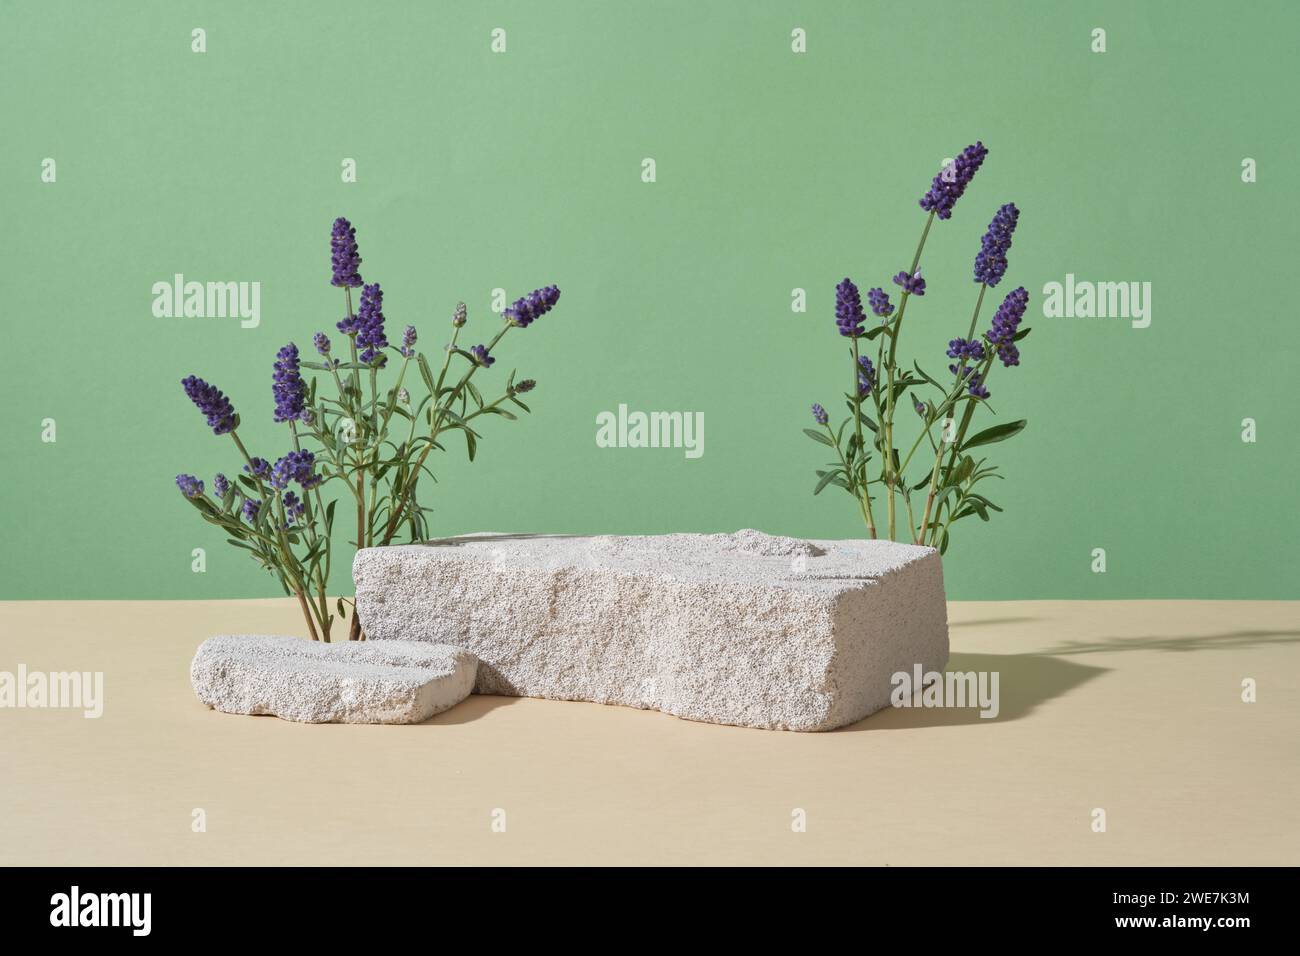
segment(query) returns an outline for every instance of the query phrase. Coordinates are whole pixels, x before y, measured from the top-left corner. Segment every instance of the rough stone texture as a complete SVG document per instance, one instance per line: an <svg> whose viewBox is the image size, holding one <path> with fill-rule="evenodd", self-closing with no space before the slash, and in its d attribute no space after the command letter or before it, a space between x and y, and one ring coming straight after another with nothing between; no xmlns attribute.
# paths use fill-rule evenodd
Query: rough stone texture
<svg viewBox="0 0 1300 956"><path fill-rule="evenodd" d="M268 714L295 721L361 723L417 723L456 705L472 691L477 665L475 657L463 648L434 644L374 641L326 644L291 637L264 635L223 635L210 638L198 648L191 666L192 686L202 702L222 712L241 714Z"/></svg>
<svg viewBox="0 0 1300 956"><path fill-rule="evenodd" d="M652 708L689 719L764 728L816 731L848 725L889 704L892 673L939 669L948 661L946 608L939 554L930 548L867 540L807 542L744 530L732 535L672 535L645 537L596 537L478 534L415 545L362 549L353 563L359 613L366 634L375 639L429 641L466 647L480 659L475 692L598 702Z"/></svg>

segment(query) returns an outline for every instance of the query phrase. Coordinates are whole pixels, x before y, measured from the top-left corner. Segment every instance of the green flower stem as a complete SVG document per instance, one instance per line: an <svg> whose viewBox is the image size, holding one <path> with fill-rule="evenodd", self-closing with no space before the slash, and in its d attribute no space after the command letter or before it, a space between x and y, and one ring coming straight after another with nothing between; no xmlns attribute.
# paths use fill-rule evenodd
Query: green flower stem
<svg viewBox="0 0 1300 956"><path fill-rule="evenodd" d="M231 520L234 527L222 522L215 522L226 533L242 540L252 539L257 546L253 551L269 566L274 569L279 580L284 583L285 589L289 590L287 580L281 570L276 566L278 559L275 553L278 549L278 543L257 531L255 527L246 527L232 514L228 514L222 511L221 504L204 493L197 496L210 504L215 512ZM236 488L237 493L247 501L248 497L241 489ZM205 520L213 521L209 516L204 515Z"/></svg>
<svg viewBox="0 0 1300 956"><path fill-rule="evenodd" d="M888 377L888 390L886 396L886 413L881 425L881 434L885 444L883 465L888 495L888 534L890 541L895 539L895 487L897 475L893 471L894 378L897 343L910 293L905 289L901 294L897 315L889 331L890 345L886 369ZM928 214L908 275L915 275L935 215L933 211Z"/></svg>
<svg viewBox="0 0 1300 956"><path fill-rule="evenodd" d="M351 449L357 469L356 481L357 515L357 549L366 547L365 512L364 459L362 451L355 447ZM358 368L358 354L354 334L349 336L352 365L351 374L351 382L356 401L356 413L354 417L354 429L356 433L356 444L363 446L369 442L369 435L363 435L362 395ZM351 312L349 295L349 316Z"/></svg>
<svg viewBox="0 0 1300 956"><path fill-rule="evenodd" d="M948 529L954 517L965 503L969 500L970 496L968 492L971 486L968 484L968 490L962 492L957 500L946 508L946 518L943 523L942 527L936 527L932 536L933 543L931 546L937 547L943 536L947 534Z"/></svg>
<svg viewBox="0 0 1300 956"><path fill-rule="evenodd" d="M914 539L918 543L925 543L929 524L944 452L944 443L941 435L928 489L926 504L918 534ZM947 472L951 471L957 450L963 437L974 408L974 402L970 402L965 410L962 425L952 444L953 457L949 462ZM973 336L984 297L988 286L981 282L967 337L968 342ZM963 357L956 373L956 393L960 396L960 390L965 381L964 376L967 360ZM950 411L955 409L955 400Z"/></svg>
<svg viewBox="0 0 1300 956"><path fill-rule="evenodd" d="M410 358L404 355L396 383L390 392L382 417L380 425L381 438L387 434L387 429L394 409L397 402L397 397L403 384Z"/></svg>
<svg viewBox="0 0 1300 956"><path fill-rule="evenodd" d="M853 336L852 341L853 375L850 394L854 396L853 408L855 433L857 442L857 452L863 461L860 503L871 539L875 539L877 535L866 467L867 453L863 438L861 419L861 408L862 398L859 383L860 364L858 344L858 336ZM853 486L857 487L856 473L850 471L850 481ZM846 462L846 471L849 470Z"/></svg>
<svg viewBox="0 0 1300 956"><path fill-rule="evenodd" d="M443 364L436 382L433 399L435 405L438 401L438 397L437 392L440 391L444 383L446 374L453 351L456 347L461 326L453 326L453 333L450 343L445 351Z"/></svg>
<svg viewBox="0 0 1300 956"><path fill-rule="evenodd" d="M402 496L393 510L381 541L381 545L389 544L399 525L422 467L440 432L444 415L480 366L475 362L448 395L446 404L438 404L436 393L434 397L435 407L430 411L431 425L429 440L416 463L403 489ZM492 350L511 327L507 323L487 345L488 353ZM451 354L449 350L448 362Z"/></svg>
<svg viewBox="0 0 1300 956"><path fill-rule="evenodd" d="M969 401L956 435L950 455L949 468L954 464L958 448L965 436L978 402L973 399ZM986 383L991 369L992 362L995 352L990 348L990 353L980 368L976 370L975 377L979 378L982 383Z"/></svg>
<svg viewBox="0 0 1300 956"><path fill-rule="evenodd" d="M379 431L378 421L379 417L377 391L377 370L373 365L370 370L371 415L375 416L375 423L368 423L368 429L373 439L368 443L369 451L367 458L373 457L374 461L369 461L371 476L370 509L367 514L366 527L366 546L373 545L373 516L377 506L378 492L377 465L383 438Z"/></svg>
<svg viewBox="0 0 1300 956"><path fill-rule="evenodd" d="M329 578L332 548L331 543L327 538L324 549L324 567L318 559L315 565L317 588L318 618L321 619L324 642L330 642L332 619L328 611L327 598L327 582ZM323 516L325 514L318 486L304 493L304 497L314 497L317 513ZM309 542L313 548L320 538L317 532L315 522L309 514L306 524L309 535ZM301 445L295 421L290 421L290 429L295 451L301 451Z"/></svg>
<svg viewBox="0 0 1300 956"><path fill-rule="evenodd" d="M355 432L357 413L354 409L337 370L333 364L333 360L326 357L331 373L338 389L340 404L347 412L347 419L353 422ZM337 453L331 450L329 445L321 438L322 447L330 454L331 460L339 472L340 477L344 478L345 485L356 499L356 490L350 481L346 479L346 466ZM321 434L324 433L325 424L323 414L321 418Z"/></svg>
<svg viewBox="0 0 1300 956"><path fill-rule="evenodd" d="M356 482L355 495L357 506L356 518L357 524L357 549L365 547L366 535L366 519L364 473L364 465L361 452L353 447L351 451L356 465ZM361 445L361 404L362 400L358 366L358 357L355 332L348 335L351 359L350 382L355 399L354 422L355 441ZM355 641L364 639L361 629L359 619L354 609L349 631L349 640ZM345 294L347 298L347 313L349 320L353 317L350 292L349 288L345 287Z"/></svg>
<svg viewBox="0 0 1300 956"><path fill-rule="evenodd" d="M957 396L957 389L954 392L946 395L942 403L936 408L937 416L935 420L928 421L909 449L908 454L902 458L899 470L901 474L906 472L912 458L919 447L922 438L928 438L933 450L938 450L930 431L934 425L944 420L947 412L955 403Z"/></svg>
<svg viewBox="0 0 1300 956"><path fill-rule="evenodd" d="M483 406L483 407L468 415L464 416L463 421L468 422L496 408L509 399L513 393L508 392L500 398Z"/></svg>
<svg viewBox="0 0 1300 956"><path fill-rule="evenodd" d="M310 608L304 596L305 589L298 568L298 562L292 554L282 530L277 530L277 537L286 568L292 571L291 579L295 593L303 612L312 640L316 641L320 640ZM264 505L267 503L268 496L259 476L255 473L251 458L236 431L232 430L230 434L249 467L249 471L258 486Z"/></svg>
<svg viewBox="0 0 1300 956"><path fill-rule="evenodd" d="M223 530L238 536L250 536L258 543L262 550L257 550L258 554L273 562L278 560L274 552L278 551L279 543L275 540L259 532L255 527L245 526L232 514L228 516L235 522L238 530L232 529L223 525ZM238 494L242 496L244 500L251 500L247 494L241 489L236 489ZM205 493L202 498L208 500Z"/></svg>
<svg viewBox="0 0 1300 956"><path fill-rule="evenodd" d="M369 370L369 377L371 401L370 400L368 416L377 416L373 422L368 420L367 425L368 429L372 432L376 432L378 427L377 374L377 368L373 364Z"/></svg>
<svg viewBox="0 0 1300 956"><path fill-rule="evenodd" d="M321 444L323 452L327 455L330 463L338 470L339 476L345 479L344 484L355 497L355 490L350 481L346 479L346 467L344 463L323 439L324 431L313 428L312 436Z"/></svg>
<svg viewBox="0 0 1300 956"><path fill-rule="evenodd" d="M830 444L836 449L837 455L845 471L850 491L858 502L863 517L871 531L873 539L876 535L868 501L864 495L859 495L856 490L857 482L847 461L836 439L836 435L827 422L824 426L831 441Z"/></svg>
<svg viewBox="0 0 1300 956"><path fill-rule="evenodd" d="M915 522L910 497L910 490L904 488L903 493L903 499L907 511L909 532L915 527ZM904 473L900 467L900 474ZM915 544L915 536L913 540Z"/></svg>
<svg viewBox="0 0 1300 956"><path fill-rule="evenodd" d="M411 407L411 413L408 428L408 436L400 453L405 461L405 450L410 448L414 440L415 424L415 409ZM412 519L412 540L414 540L417 533L416 523ZM404 487L408 477L404 477L402 483Z"/></svg>
<svg viewBox="0 0 1300 956"><path fill-rule="evenodd" d="M373 444L374 461L371 465L377 465L382 445L386 438L393 411L397 401L397 396L402 386L409 362L409 356L403 355L396 383L390 391L382 412L378 413L378 417ZM379 499L378 490L379 475L377 467L371 467L371 503L367 518L367 527L368 545L374 546L374 520L378 510L377 504ZM376 369L371 368L371 379L372 410L378 407L376 377Z"/></svg>
<svg viewBox="0 0 1300 956"><path fill-rule="evenodd" d="M953 442L947 467L945 471L949 474L956 463L958 452L965 437L978 402L972 396L969 400ZM991 348L983 364L977 371L977 375L983 382L987 382L995 352ZM949 507L949 521L956 509ZM933 540L938 541L937 528ZM947 523L943 528L946 532Z"/></svg>

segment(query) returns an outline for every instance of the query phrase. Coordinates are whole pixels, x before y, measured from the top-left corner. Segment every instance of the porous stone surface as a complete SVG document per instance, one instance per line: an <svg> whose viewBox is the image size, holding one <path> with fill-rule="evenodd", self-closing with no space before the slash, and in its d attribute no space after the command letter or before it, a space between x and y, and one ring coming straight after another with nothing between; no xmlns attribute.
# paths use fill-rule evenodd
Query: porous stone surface
<svg viewBox="0 0 1300 956"><path fill-rule="evenodd" d="M586 701L655 709L693 720L797 731L827 730L852 723L888 705L894 672L943 668L949 656L941 561L935 549L875 540L815 541L773 537L748 529L733 534L626 537L547 536L483 533L411 545L359 550L354 563L358 611L365 633L373 639L421 641L464 646L480 660L475 692Z"/></svg>
<svg viewBox="0 0 1300 956"><path fill-rule="evenodd" d="M191 682L201 702L226 713L268 715L301 722L389 723L418 723L455 705L471 693L478 664L473 654L461 647L375 640L329 644L275 635L221 635L210 638L199 646L191 665Z"/></svg>

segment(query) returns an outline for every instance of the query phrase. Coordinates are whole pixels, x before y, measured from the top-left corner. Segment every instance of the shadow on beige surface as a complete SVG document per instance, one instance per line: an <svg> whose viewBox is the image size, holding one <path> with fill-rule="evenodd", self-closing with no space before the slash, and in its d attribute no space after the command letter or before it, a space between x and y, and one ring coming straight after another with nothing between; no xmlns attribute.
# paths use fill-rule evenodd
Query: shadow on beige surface
<svg viewBox="0 0 1300 956"><path fill-rule="evenodd" d="M1040 654L1023 654L1013 655L953 653L945 669L951 672L999 672L1000 707L996 718L981 717L976 708L902 708L886 709L833 733L960 726L990 726L1023 718L1040 705L1067 694L1107 669L1083 665Z"/></svg>
<svg viewBox="0 0 1300 956"><path fill-rule="evenodd" d="M1216 634L1169 637L1161 635L1137 637L1111 637L1092 642L1068 642L1061 647L1049 650L1050 654L1061 656L1106 652L1148 650L1179 652L1232 649L1245 649L1275 644L1290 644L1300 642L1300 630L1246 630Z"/></svg>
<svg viewBox="0 0 1300 956"><path fill-rule="evenodd" d="M524 698L473 694L454 707L415 726L426 727L448 726L466 724L484 718L492 712L509 706L522 700Z"/></svg>
<svg viewBox="0 0 1300 956"><path fill-rule="evenodd" d="M0 864L565 864L1002 864L1293 865L1300 861L1300 657L1300 603L1279 601L997 602L949 604L953 653L948 670L999 670L1000 716L982 720L975 710L886 710L840 733L798 734L689 722L651 711L584 703L476 696L419 727L302 724L217 714L199 704L189 683L188 664L199 642L215 633L298 633L302 619L290 600L169 602L0 602L0 670L102 671L105 711L96 721L70 710L0 709ZM1106 809L1108 832L1092 831L1092 812ZM1257 703L1241 699L1247 678L1258 683ZM806 812L807 831L791 831L794 810ZM508 832L491 827L498 808L508 814ZM206 832L190 826L197 807L206 812Z"/></svg>

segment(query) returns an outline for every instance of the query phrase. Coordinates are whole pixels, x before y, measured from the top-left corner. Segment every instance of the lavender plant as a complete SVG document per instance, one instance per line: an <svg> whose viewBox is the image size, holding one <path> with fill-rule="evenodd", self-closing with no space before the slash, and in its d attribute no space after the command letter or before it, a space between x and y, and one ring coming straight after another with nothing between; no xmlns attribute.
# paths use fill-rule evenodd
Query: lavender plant
<svg viewBox="0 0 1300 956"><path fill-rule="evenodd" d="M848 339L852 381L845 395L849 416L834 428L823 405L811 406L815 428L803 429L812 440L834 449L837 458L818 471L814 495L834 484L854 497L872 539L878 537L874 506L883 502L886 537L948 550L951 525L974 514L987 522L991 511L1002 511L977 486L998 475L997 468L970 454L972 450L1011 438L1026 426L1025 419L995 424L971 435L970 429L978 408L993 413L987 381L996 360L1006 367L1019 366L1019 343L1031 330L1020 326L1029 301L1023 286L1008 293L996 311L989 328L977 337L976 330L986 294L1003 280L1020 211L1010 202L999 208L989 225L973 264L977 298L966 334L948 342L948 378L933 377L914 361L909 369L899 358L898 345L909 301L924 296L927 287L919 264L935 219L948 220L987 155L988 149L979 141L965 149L937 175L918 205L928 214L910 266L891 279L900 290L896 308L882 287L867 292L867 305L877 322L868 319L857 285L847 277L836 288L835 319L840 336ZM905 396L918 424L916 438L900 453L896 416ZM874 344L875 360L868 354Z"/></svg>
<svg viewBox="0 0 1300 956"><path fill-rule="evenodd" d="M531 411L519 397L537 386L533 379L517 380L512 370L494 401L487 401L473 379L496 363L495 348L512 328L525 329L556 306L560 289L548 285L519 299L503 312L503 325L488 342L463 349L458 340L469 316L463 302L452 311L450 339L435 367L417 347L418 330L407 324L395 346L387 338L382 286L363 282L355 230L347 219L336 219L331 232L332 285L343 289L345 314L335 327L342 338L338 351L325 331L315 333L312 343L320 361L303 361L295 344L289 343L277 352L272 371L273 422L288 425L288 451L273 463L250 454L239 434L240 418L222 391L193 375L181 381L186 394L205 417L215 436L230 435L243 464L234 481L219 473L213 480L211 496L200 479L184 473L175 479L182 494L205 520L222 528L233 546L246 550L300 603L311 639L329 641L335 620L348 618L348 601L338 598L332 610L327 597L337 499L325 502L329 489L345 488L356 517L355 547L391 544L395 539L424 540L430 536L429 508L421 503L421 476L437 481L427 461L432 450L446 451L446 435L461 432L470 461L476 456L483 416L518 419L512 408ZM352 605L348 639L364 637ZM412 365L425 389L418 397L412 395ZM354 312L352 289L362 290ZM380 375L391 376L391 384L381 386ZM303 369L315 373L308 383Z"/></svg>

